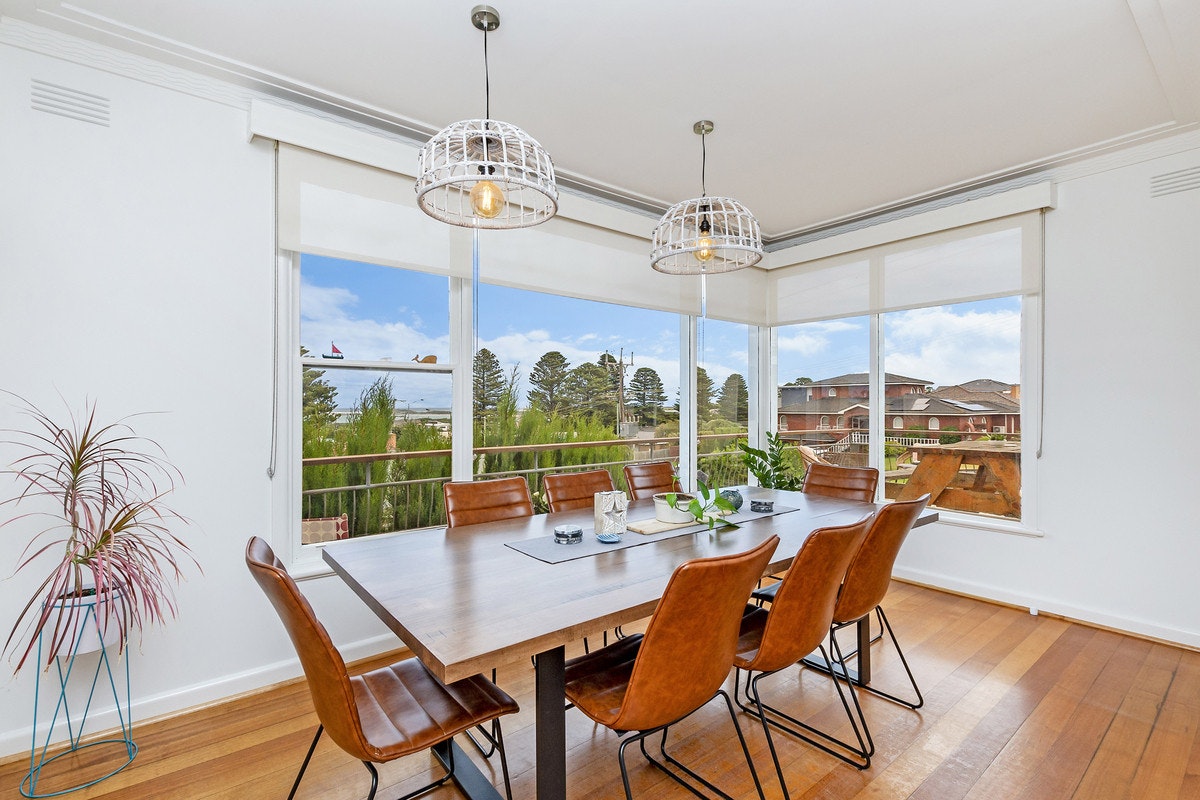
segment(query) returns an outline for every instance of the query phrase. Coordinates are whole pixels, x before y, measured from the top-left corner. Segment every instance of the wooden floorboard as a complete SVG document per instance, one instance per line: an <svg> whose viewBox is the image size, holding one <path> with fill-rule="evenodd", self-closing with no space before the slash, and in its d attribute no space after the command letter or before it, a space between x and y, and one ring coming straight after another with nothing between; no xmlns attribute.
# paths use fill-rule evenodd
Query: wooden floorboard
<svg viewBox="0 0 1200 800"><path fill-rule="evenodd" d="M816 800L1079 800L1200 798L1200 654L898 582L885 607L926 697L926 705L916 712L867 694L861 699L878 746L871 768L861 772L799 741L778 734L775 739L793 798ZM132 766L70 798L228 800L285 798L317 724L306 684L297 681L162 720L134 724L139 753ZM718 699L676 727L669 749L740 800L757 797L722 702ZM622 798L616 755L619 737L570 710L567 719L571 800ZM851 731L827 676L795 668L763 680L764 697L802 719L848 737ZM521 702L522 712L504 720L515 799L534 796L533 670L525 663L501 668L498 682ZM370 780L364 768L324 738L296 798L342 800L365 797ZM411 791L441 772L431 757L423 753L381 767L380 800ZM638 800L668 800L692 796L633 755L630 760L633 791ZM738 714L769 799L781 798L760 723ZM900 694L908 690L905 674L889 642L873 644L875 683ZM29 766L27 754L0 761L0 800L19 797L17 787ZM93 752L71 758L68 768L101 769ZM499 785L499 765L483 761L464 739L463 747ZM460 797L448 786L426 795L437 800ZM57 786L47 778L43 790Z"/></svg>

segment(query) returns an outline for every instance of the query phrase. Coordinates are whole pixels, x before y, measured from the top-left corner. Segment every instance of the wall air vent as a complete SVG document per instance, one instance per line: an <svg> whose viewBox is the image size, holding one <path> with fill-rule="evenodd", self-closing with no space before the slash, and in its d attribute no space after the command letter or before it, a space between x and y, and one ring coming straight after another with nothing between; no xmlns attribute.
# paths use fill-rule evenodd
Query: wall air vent
<svg viewBox="0 0 1200 800"><path fill-rule="evenodd" d="M94 94L35 79L31 80L31 105L34 110L108 127L110 118L110 100Z"/></svg>
<svg viewBox="0 0 1200 800"><path fill-rule="evenodd" d="M1200 165L1151 177L1150 182L1150 191L1151 197L1158 197L1190 190L1200 189Z"/></svg>

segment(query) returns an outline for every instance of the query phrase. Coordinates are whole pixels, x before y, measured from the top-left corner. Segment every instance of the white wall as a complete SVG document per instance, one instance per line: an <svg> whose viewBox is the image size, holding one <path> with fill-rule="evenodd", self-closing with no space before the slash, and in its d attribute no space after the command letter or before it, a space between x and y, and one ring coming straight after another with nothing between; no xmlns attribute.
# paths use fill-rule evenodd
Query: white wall
<svg viewBox="0 0 1200 800"><path fill-rule="evenodd" d="M178 621L150 634L131 657L136 720L215 699L299 673L278 621L243 567L242 550L250 534L269 535L286 515L266 471L270 458L273 239L272 152L266 144L246 142L246 105L232 89L224 102L211 92L165 89L155 80L117 76L105 61L95 68L0 42L0 342L5 358L0 386L54 409L60 392L73 407L93 397L107 416L163 411L138 422L138 430L159 441L187 477L175 504L196 523L185 533L204 569L180 588ZM919 529L902 552L901 573L916 579L1200 646L1194 573L1200 558L1200 528L1187 512L1197 476L1198 416L1190 411L1200 389L1200 318L1189 306L1200 294L1200 192L1148 199L1147 176L1200 163L1197 150L1065 181L1059 187L1059 208L1047 215L1046 438L1040 481L1042 539L940 525ZM395 642L336 577L307 580L302 587L349 658ZM30 110L30 79L35 77L111 98L112 125L101 127ZM0 677L0 757L29 747L34 671L12 678ZM35 582L34 574L11 575L29 525L0 528L0 633L4 633ZM0 428L19 423L10 403L0 401Z"/></svg>
<svg viewBox="0 0 1200 800"><path fill-rule="evenodd" d="M164 412L135 421L135 428L160 443L187 479L175 498L175 506L195 523L183 532L205 572L192 571L179 592L179 619L150 633L131 657L135 721L297 675L294 654L277 619L247 572L241 556L250 534L269 535L282 511L272 508L272 485L268 478L272 402L273 154L270 145L248 142L245 107L208 100L0 44L0 342L4 364L0 386L56 413L66 411L59 394L75 409L93 398L107 420L143 411ZM305 582L305 588L338 643L379 647L384 630L339 580L329 578ZM14 680L8 661L0 665L0 756L28 749L36 670L26 669ZM32 77L110 98L111 125L104 127L31 110L30 83ZM10 577L34 522L0 527L0 642L38 580L33 571ZM0 429L21 424L11 401L0 396ZM0 479L0 497L12 496L6 479ZM111 727L113 719L101 713L98 724Z"/></svg>
<svg viewBox="0 0 1200 800"><path fill-rule="evenodd" d="M1134 632L1200 647L1200 526L1193 494L1200 485L1196 443L1200 443L1200 416L1195 413L1200 384L1200 189L1151 198L1150 177L1200 165L1200 150L1193 135L1190 150L1160 157L1165 147L1146 147L1146 161L1109 168L1097 159L1085 175L1058 180L1058 207L1046 214L1045 433L1038 488L1040 539L942 525L916 529L901 552L897 574L908 578Z"/></svg>

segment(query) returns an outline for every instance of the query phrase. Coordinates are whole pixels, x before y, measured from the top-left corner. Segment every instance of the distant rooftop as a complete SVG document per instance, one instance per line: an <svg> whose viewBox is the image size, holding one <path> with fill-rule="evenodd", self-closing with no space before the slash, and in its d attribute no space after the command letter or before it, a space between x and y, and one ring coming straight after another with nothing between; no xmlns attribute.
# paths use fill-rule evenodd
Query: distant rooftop
<svg viewBox="0 0 1200 800"><path fill-rule="evenodd" d="M830 378L815 380L808 384L801 384L805 386L830 386L853 385L868 385L870 374L863 372L846 374ZM926 379L913 378L892 373L885 373L885 384L905 384L921 386L932 386L933 382ZM794 386L799 384L785 384L789 386Z"/></svg>

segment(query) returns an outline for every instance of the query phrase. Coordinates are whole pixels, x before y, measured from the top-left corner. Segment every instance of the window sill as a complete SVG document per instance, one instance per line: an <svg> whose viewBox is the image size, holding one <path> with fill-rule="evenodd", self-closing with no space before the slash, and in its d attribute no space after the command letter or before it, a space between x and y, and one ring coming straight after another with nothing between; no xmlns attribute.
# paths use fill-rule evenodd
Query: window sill
<svg viewBox="0 0 1200 800"><path fill-rule="evenodd" d="M1034 538L1044 538L1044 532L1035 528L1030 527L1022 522L981 517L964 513L931 508L939 514L937 523L950 526Z"/></svg>

